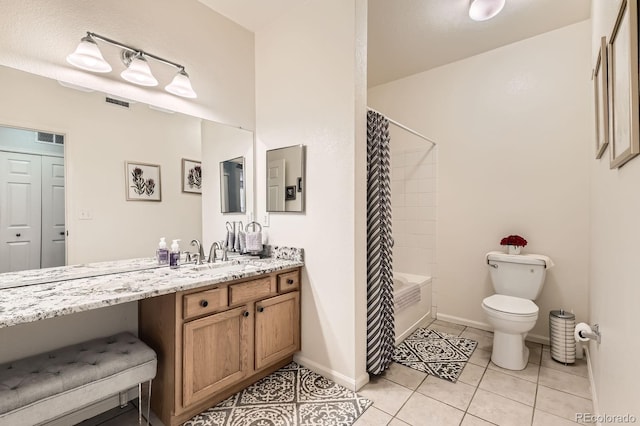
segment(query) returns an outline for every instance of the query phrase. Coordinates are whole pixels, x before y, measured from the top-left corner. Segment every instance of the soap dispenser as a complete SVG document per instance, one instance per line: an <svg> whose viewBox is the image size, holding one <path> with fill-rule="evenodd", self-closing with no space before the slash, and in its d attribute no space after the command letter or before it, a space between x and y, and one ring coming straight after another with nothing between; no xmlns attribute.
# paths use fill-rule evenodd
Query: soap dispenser
<svg viewBox="0 0 640 426"><path fill-rule="evenodd" d="M171 247L171 251L169 254L170 264L170 268L175 269L179 267L180 265L180 252L178 243L179 239L177 239L172 241Z"/></svg>
<svg viewBox="0 0 640 426"><path fill-rule="evenodd" d="M156 254L158 265L167 265L169 262L169 250L167 249L167 245L165 239L165 237L161 237L160 240Z"/></svg>

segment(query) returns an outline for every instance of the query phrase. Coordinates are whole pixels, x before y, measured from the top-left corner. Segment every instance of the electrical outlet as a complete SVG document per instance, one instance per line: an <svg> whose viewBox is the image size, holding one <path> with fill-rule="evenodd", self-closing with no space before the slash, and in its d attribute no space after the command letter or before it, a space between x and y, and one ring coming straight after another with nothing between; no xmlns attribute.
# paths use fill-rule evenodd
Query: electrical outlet
<svg viewBox="0 0 640 426"><path fill-rule="evenodd" d="M92 220L93 218L92 211L89 209L80 209L79 219L82 220Z"/></svg>
<svg viewBox="0 0 640 426"><path fill-rule="evenodd" d="M265 227L269 227L270 225L270 215L267 211L266 213L265 211L262 225Z"/></svg>

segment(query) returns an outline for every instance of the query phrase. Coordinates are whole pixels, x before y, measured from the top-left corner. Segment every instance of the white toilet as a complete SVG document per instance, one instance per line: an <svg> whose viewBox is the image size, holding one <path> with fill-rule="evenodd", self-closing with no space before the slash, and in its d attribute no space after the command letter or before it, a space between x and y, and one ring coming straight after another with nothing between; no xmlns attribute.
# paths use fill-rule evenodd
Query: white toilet
<svg viewBox="0 0 640 426"><path fill-rule="evenodd" d="M534 326L538 318L539 307L533 302L540 294L544 284L547 269L553 265L552 261L547 256L531 254L523 255L510 255L499 252L490 252L486 256L494 289L497 293L484 299L482 303L482 309L486 312L489 324L494 327L494 338L491 359L497 366L511 370L523 370L528 363L529 351L523 342L527 334Z"/></svg>

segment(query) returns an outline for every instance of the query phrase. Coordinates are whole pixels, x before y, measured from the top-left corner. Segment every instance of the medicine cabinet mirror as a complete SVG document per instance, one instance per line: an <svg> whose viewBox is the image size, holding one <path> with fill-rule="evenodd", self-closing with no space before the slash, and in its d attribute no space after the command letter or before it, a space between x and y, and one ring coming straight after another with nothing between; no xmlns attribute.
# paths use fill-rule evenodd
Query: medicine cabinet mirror
<svg viewBox="0 0 640 426"><path fill-rule="evenodd" d="M304 183L305 165L305 145L296 145L267 151L266 160L267 180L266 178L267 208L267 212L303 212L305 207L305 187Z"/></svg>
<svg viewBox="0 0 640 426"><path fill-rule="evenodd" d="M242 213L246 212L246 204L244 168L245 162L244 156L220 162L220 186L221 208L221 213Z"/></svg>

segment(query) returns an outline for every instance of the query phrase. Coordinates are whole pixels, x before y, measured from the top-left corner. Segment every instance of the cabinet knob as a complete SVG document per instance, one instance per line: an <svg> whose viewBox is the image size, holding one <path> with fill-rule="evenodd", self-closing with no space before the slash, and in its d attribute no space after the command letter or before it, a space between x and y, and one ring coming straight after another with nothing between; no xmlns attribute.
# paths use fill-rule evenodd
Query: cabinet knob
<svg viewBox="0 0 640 426"><path fill-rule="evenodd" d="M204 308L208 306L208 301L206 300L201 300L200 302L200 306Z"/></svg>
<svg viewBox="0 0 640 426"><path fill-rule="evenodd" d="M63 235L65 234L63 230L62 232L58 233L62 236L65 236Z"/></svg>
<svg viewBox="0 0 640 426"><path fill-rule="evenodd" d="M244 311L242 314L243 317L247 317L251 314L247 311Z"/></svg>
<svg viewBox="0 0 640 426"><path fill-rule="evenodd" d="M21 235L21 233L16 233L16 237L20 237Z"/></svg>
<svg viewBox="0 0 640 426"><path fill-rule="evenodd" d="M260 306L257 308L258 313L259 312L263 312L264 311L264 307Z"/></svg>
<svg viewBox="0 0 640 426"><path fill-rule="evenodd" d="M287 284L291 285L295 282L294 281L293 279L287 279Z"/></svg>

